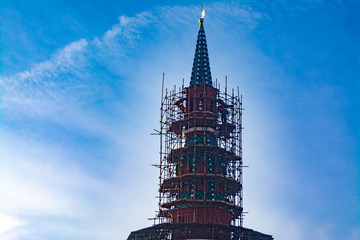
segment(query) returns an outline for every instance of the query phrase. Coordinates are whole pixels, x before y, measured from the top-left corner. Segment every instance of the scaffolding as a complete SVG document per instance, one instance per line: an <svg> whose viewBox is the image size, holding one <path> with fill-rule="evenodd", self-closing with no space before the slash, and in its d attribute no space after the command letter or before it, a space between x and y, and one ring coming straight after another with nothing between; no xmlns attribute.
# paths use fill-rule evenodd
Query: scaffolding
<svg viewBox="0 0 360 240"><path fill-rule="evenodd" d="M176 84L172 90L164 89L164 80L163 82L161 103L160 130L160 165L160 178L158 223L188 223L193 222L230 224L234 226L242 226L243 215L242 194L242 99L238 88L236 93L233 88L229 95L226 84L224 92L212 87L194 86L191 102L194 107L185 111L182 102L189 101L189 88L182 86L177 89ZM209 95L215 92L216 99L209 99L206 90L213 91ZM176 211L178 219L174 219L174 210L177 208L181 209ZM201 191L196 188L200 181L202 186ZM202 211L201 217L194 216L200 214L198 211ZM196 206L190 210L188 206ZM212 105L206 101L213 101ZM189 132L196 133L190 136ZM180 219L185 216L189 219ZM208 186L203 186L205 181ZM226 111L225 115L220 111ZM185 164L187 169L183 170Z"/></svg>

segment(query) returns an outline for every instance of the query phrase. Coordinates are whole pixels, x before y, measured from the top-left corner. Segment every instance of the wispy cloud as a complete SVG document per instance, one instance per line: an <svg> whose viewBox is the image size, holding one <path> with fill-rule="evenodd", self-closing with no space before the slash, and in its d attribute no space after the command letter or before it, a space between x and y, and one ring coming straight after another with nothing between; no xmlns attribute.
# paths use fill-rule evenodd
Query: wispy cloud
<svg viewBox="0 0 360 240"><path fill-rule="evenodd" d="M136 50L143 51L142 36L148 29L159 31L159 29L170 30L168 26L177 26L181 24L188 24L196 13L196 7L159 7L151 11L145 11L130 17L123 15L119 17L119 23L114 25L100 37L91 40L81 39L71 43L54 53L49 60L34 64L31 69L8 76L2 76L0 82L2 90L2 108L5 114L24 114L29 117L37 118L42 117L49 118L58 122L64 120L67 124L76 122L78 126L87 126L79 117L86 101L95 101L105 98L104 93L116 94L117 89L111 89L107 86L108 74L114 74L118 77L128 71L126 60L131 53ZM242 19L237 22L253 22L260 18L260 14L252 10L246 9L239 5L231 5L220 3L216 3L208 7L207 11L221 11L222 15L236 16L241 12ZM100 63L106 66L106 72L95 73L93 67ZM69 110L76 114L69 114ZM64 116L59 119L59 114Z"/></svg>
<svg viewBox="0 0 360 240"><path fill-rule="evenodd" d="M36 116L53 112L57 108L61 108L60 103L65 100L65 96L71 100L71 96L67 92L68 90L66 84L70 82L68 79L58 79L63 73L71 73L74 77L72 79L80 79L86 76L81 72L81 67L84 64L83 53L88 43L85 39L81 39L81 40L71 43L58 51L47 61L36 64L29 70L17 73L11 76L4 76L1 78L2 96L2 107L3 111L8 111L13 112L17 110L20 111L24 111L28 114L36 114ZM66 80L63 82L60 80Z"/></svg>

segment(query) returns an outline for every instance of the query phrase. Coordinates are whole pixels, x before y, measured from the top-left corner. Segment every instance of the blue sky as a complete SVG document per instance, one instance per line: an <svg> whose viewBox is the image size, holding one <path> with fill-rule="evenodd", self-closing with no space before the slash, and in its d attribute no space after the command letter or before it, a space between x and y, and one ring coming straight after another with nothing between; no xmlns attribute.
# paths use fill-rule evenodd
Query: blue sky
<svg viewBox="0 0 360 240"><path fill-rule="evenodd" d="M167 88L189 81L200 15L200 1L56 1L20 1L4 0L0 2L1 53L0 198L0 238L28 240L43 239L125 239L131 231L151 225L147 218L154 216L157 205L158 170L150 165L158 162L159 141L151 132L159 126L161 80L163 71ZM244 184L245 227L271 234L278 240L333 239L360 239L359 179L360 29L360 4L356 1L280 1L245 1L203 1L206 10L205 25L212 75L222 83L227 75L230 87L240 86L244 104L244 162L251 167L245 169Z"/></svg>

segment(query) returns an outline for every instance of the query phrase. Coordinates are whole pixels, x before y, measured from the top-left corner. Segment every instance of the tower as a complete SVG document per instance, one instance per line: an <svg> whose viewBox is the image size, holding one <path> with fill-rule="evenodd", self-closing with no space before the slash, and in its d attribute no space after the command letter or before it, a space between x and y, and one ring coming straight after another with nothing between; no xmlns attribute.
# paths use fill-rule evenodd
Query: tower
<svg viewBox="0 0 360 240"><path fill-rule="evenodd" d="M245 239L269 240L273 237L242 227L243 208L242 203L242 99L238 89L229 91L225 83L225 91L221 92L212 79L204 26L204 19L201 17L199 27L190 83L188 87L183 86L168 91L163 89L161 102L160 137L160 164L159 211L157 215L158 224L131 233L128 240L170 239L174 240L197 239L220 240Z"/></svg>

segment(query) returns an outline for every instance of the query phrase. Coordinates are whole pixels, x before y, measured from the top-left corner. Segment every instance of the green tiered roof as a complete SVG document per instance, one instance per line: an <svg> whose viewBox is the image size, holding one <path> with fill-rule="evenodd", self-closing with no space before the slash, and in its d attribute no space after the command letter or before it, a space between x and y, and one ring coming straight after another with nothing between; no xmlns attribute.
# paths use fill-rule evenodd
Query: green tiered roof
<svg viewBox="0 0 360 240"><path fill-rule="evenodd" d="M193 65L190 82L190 86L198 85L201 86L207 85L208 86L212 86L212 80L209 61L208 52L205 33L203 24L204 20L202 17L200 20L200 25L198 33L196 48L195 52Z"/></svg>

